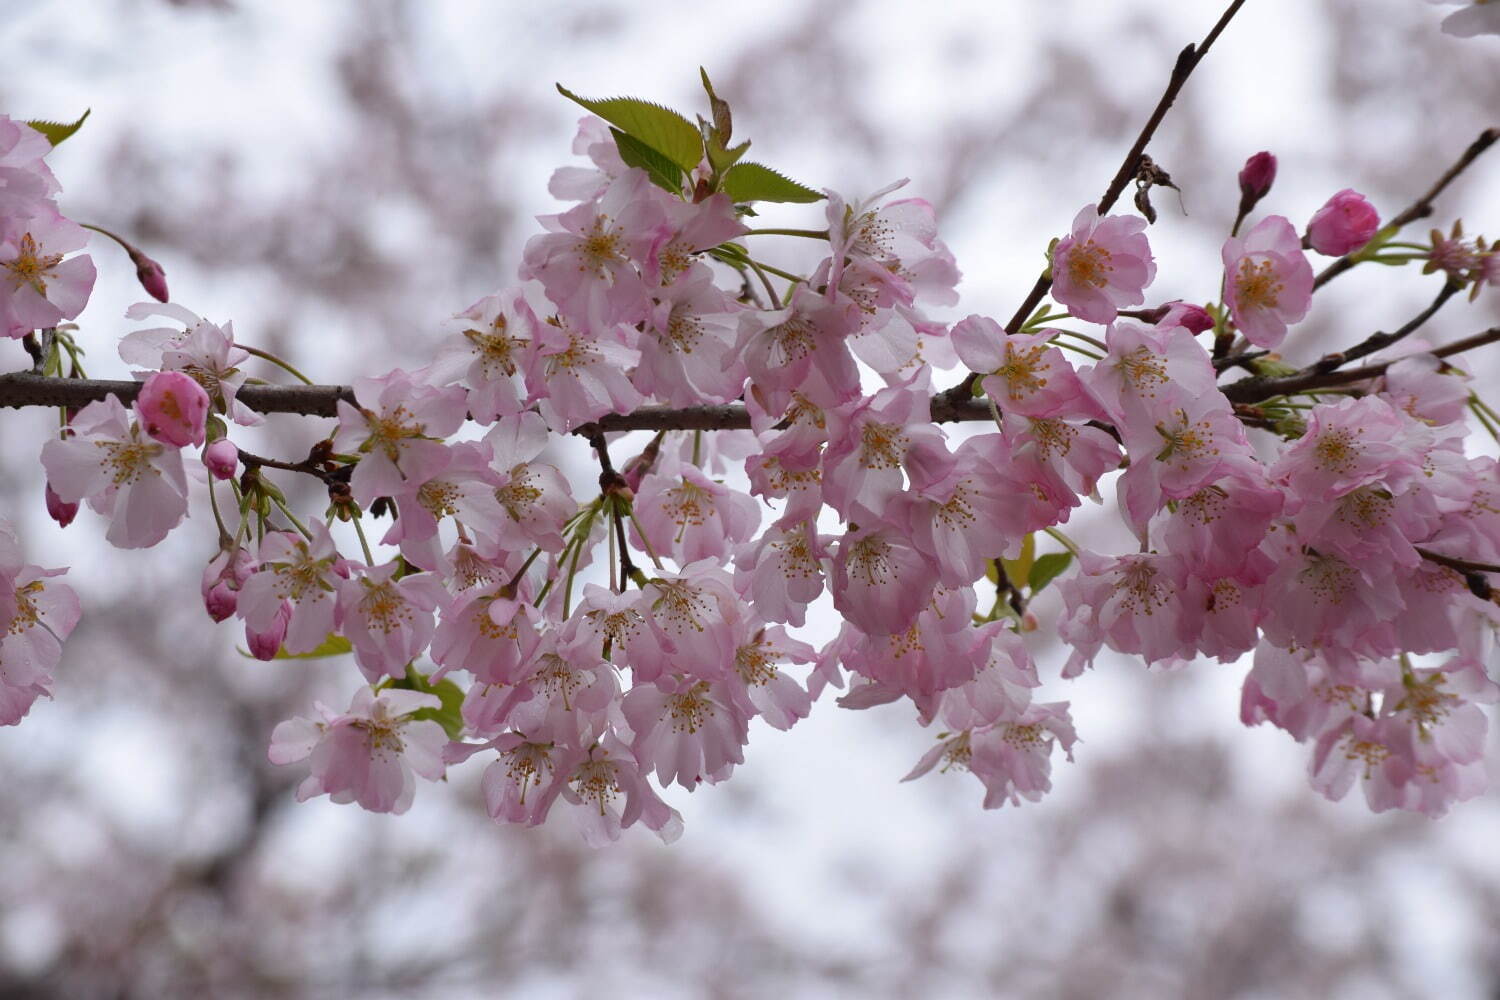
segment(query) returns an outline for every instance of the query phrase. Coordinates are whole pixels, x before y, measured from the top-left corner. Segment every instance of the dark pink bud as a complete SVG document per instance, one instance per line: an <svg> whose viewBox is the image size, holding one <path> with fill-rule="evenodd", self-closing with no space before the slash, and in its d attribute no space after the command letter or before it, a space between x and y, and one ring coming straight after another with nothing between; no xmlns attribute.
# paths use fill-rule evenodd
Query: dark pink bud
<svg viewBox="0 0 1500 1000"><path fill-rule="evenodd" d="M233 478L237 470L238 462L238 448L227 439L221 439L208 445L203 454L204 465L215 478L225 480Z"/></svg>
<svg viewBox="0 0 1500 1000"><path fill-rule="evenodd" d="M1252 206L1268 193L1274 182L1277 171L1277 161L1275 156L1266 150L1253 155L1247 160L1238 177L1242 197L1241 212L1248 212Z"/></svg>
<svg viewBox="0 0 1500 1000"><path fill-rule="evenodd" d="M48 514L62 527L67 527L74 519L79 509L79 504L64 502L48 483L45 489L45 501Z"/></svg>
<svg viewBox="0 0 1500 1000"><path fill-rule="evenodd" d="M210 402L205 390L187 374L175 371L153 373L144 383L135 405L145 430L153 438L178 447L201 444L205 441L206 423Z"/></svg>
<svg viewBox="0 0 1500 1000"><path fill-rule="evenodd" d="M1214 328L1214 319L1202 306L1182 302L1169 303L1166 315L1156 324L1165 327L1179 326L1187 329L1195 335Z"/></svg>
<svg viewBox="0 0 1500 1000"><path fill-rule="evenodd" d="M138 280L146 292L158 301L165 302L169 301L169 294L163 268L156 261L137 250L132 252L132 260L136 264Z"/></svg>
<svg viewBox="0 0 1500 1000"><path fill-rule="evenodd" d="M1378 213L1365 197L1351 189L1345 189L1335 194L1312 218L1307 229L1307 244L1318 253L1330 256L1342 256L1364 246L1379 229L1380 221Z"/></svg>
<svg viewBox="0 0 1500 1000"><path fill-rule="evenodd" d="M237 591L231 588L227 582L221 580L208 590L204 597L205 608L210 618L217 623L222 622L233 616L237 608Z"/></svg>
<svg viewBox="0 0 1500 1000"><path fill-rule="evenodd" d="M284 600L271 626L266 631L256 632L246 625L246 638L251 654L261 660L271 660L275 658L284 640L291 613L291 604Z"/></svg>

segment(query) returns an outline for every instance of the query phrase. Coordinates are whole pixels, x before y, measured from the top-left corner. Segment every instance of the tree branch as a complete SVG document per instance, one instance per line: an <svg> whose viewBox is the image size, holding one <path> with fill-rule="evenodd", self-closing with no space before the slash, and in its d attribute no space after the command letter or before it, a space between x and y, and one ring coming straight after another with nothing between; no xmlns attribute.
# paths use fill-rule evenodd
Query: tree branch
<svg viewBox="0 0 1500 1000"><path fill-rule="evenodd" d="M1232 403L1255 403L1276 396L1358 382L1383 375L1392 362L1382 362L1360 368L1323 372L1304 370L1291 375L1278 377L1256 376L1240 380L1222 388L1224 394ZM1440 358L1458 354L1477 347L1500 341L1500 326L1486 330L1429 352Z"/></svg>

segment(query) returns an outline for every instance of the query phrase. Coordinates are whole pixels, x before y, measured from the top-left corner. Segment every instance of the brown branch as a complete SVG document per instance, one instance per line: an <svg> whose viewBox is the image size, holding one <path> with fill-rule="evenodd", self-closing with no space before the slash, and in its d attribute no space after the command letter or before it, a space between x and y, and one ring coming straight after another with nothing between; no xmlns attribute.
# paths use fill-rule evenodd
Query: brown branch
<svg viewBox="0 0 1500 1000"><path fill-rule="evenodd" d="M1187 45L1177 56L1165 91L1096 205L1098 215L1104 216L1118 199L1125 187L1136 174L1146 148L1193 71L1242 6L1246 0L1233 0L1201 42ZM1052 284L1050 271L1044 271L1005 327L1006 333L1015 334L1046 295ZM972 396L977 374L971 372L958 384L940 395L949 402L964 400Z"/></svg>
<svg viewBox="0 0 1500 1000"><path fill-rule="evenodd" d="M1275 377L1255 376L1240 380L1222 388L1224 394L1232 403L1255 403L1276 396L1341 385L1362 381L1383 375L1392 362L1383 362L1358 368L1320 373L1306 370L1291 375ZM1438 357L1446 357L1500 341L1500 326L1486 330L1429 352Z"/></svg>
<svg viewBox="0 0 1500 1000"><path fill-rule="evenodd" d="M1377 332L1344 351L1329 353L1310 365L1305 371L1318 374L1330 372L1346 364L1377 352L1401 340L1419 328L1439 310L1446 302L1461 290L1461 285L1449 280L1444 285L1431 304L1410 321L1392 333Z"/></svg>
<svg viewBox="0 0 1500 1000"><path fill-rule="evenodd" d="M1459 158L1437 181L1428 191L1386 224L1399 229L1412 222L1430 215L1434 209L1432 204L1445 188L1465 170L1469 165L1500 139L1500 129L1492 127L1484 130ZM1314 284L1315 290L1341 274L1353 268L1357 262L1352 258L1359 253L1355 251L1354 255L1345 255L1334 262L1317 275Z"/></svg>
<svg viewBox="0 0 1500 1000"><path fill-rule="evenodd" d="M69 379L18 372L0 375L0 407L55 406L77 409L113 394L127 405L135 400L142 383L132 381ZM310 416L332 417L337 415L337 403L340 399L354 404L353 389L347 386L316 386L246 385L237 390L237 398L251 409L264 413L292 413Z"/></svg>

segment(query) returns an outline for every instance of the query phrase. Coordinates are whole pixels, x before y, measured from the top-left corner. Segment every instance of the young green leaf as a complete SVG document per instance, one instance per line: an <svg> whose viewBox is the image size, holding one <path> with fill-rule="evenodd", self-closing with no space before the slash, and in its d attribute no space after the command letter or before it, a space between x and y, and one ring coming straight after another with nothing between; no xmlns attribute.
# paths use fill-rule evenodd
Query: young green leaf
<svg viewBox="0 0 1500 1000"><path fill-rule="evenodd" d="M588 99L580 97L558 84L557 89L562 94L662 155L684 171L692 171L704 156L702 139L696 126L681 114L656 104L633 98Z"/></svg>
<svg viewBox="0 0 1500 1000"><path fill-rule="evenodd" d="M40 120L27 121L25 124L43 134L49 141L54 148L78 131L91 112L91 108L87 110L73 123L62 123Z"/></svg>
<svg viewBox="0 0 1500 1000"><path fill-rule="evenodd" d="M791 203L809 203L824 199L824 195L790 179L765 166L755 163L737 163L724 173L721 188L736 202L763 201Z"/></svg>
<svg viewBox="0 0 1500 1000"><path fill-rule="evenodd" d="M1024 540L1020 552L1015 559L1000 559L1007 580L1014 589L1018 591L1026 586L1035 558L1035 534L1028 534Z"/></svg>
<svg viewBox="0 0 1500 1000"><path fill-rule="evenodd" d="M628 167L639 167L645 170L656 185L676 195L681 195L683 172L675 163L656 150L617 128L610 128L622 160Z"/></svg>
<svg viewBox="0 0 1500 1000"><path fill-rule="evenodd" d="M330 633L326 639L311 651L296 654L288 653L283 646L276 654L274 660L294 659L298 660L324 658L346 654L352 651L352 645L348 639L338 634ZM243 656L250 659L258 659L245 650L237 650Z"/></svg>
<svg viewBox="0 0 1500 1000"><path fill-rule="evenodd" d="M1033 597L1070 566L1073 556L1069 552L1046 553L1037 558L1031 567L1028 578L1030 593Z"/></svg>
<svg viewBox="0 0 1500 1000"><path fill-rule="evenodd" d="M720 145L725 144L730 140L732 133L732 116L728 103L718 97L713 88L705 69L700 66L700 73L705 90L709 98L714 131Z"/></svg>

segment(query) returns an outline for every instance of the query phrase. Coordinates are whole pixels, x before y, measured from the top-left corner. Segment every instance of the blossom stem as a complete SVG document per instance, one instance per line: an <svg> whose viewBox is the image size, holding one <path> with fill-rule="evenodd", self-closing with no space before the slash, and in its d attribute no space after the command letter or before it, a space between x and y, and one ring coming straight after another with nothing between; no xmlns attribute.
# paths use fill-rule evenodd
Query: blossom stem
<svg viewBox="0 0 1500 1000"><path fill-rule="evenodd" d="M1056 540L1072 553L1076 557L1082 555L1081 549L1065 534L1056 528L1050 527L1046 527L1042 529L1050 536Z"/></svg>
<svg viewBox="0 0 1500 1000"><path fill-rule="evenodd" d="M313 536L309 530L296 516L289 508L285 502L273 494L271 494L272 501L305 538L312 540Z"/></svg>
<svg viewBox="0 0 1500 1000"><path fill-rule="evenodd" d="M231 539L223 519L216 496L215 481L211 476L208 485L208 491L211 510L219 532L220 548L226 548L230 545Z"/></svg>
<svg viewBox="0 0 1500 1000"><path fill-rule="evenodd" d="M281 368L289 373L306 385L311 386L316 384L291 364L269 352L240 343L235 343L237 347L256 357L263 359Z"/></svg>
<svg viewBox="0 0 1500 1000"><path fill-rule="evenodd" d="M362 515L356 514L352 519L353 524L364 555L367 566L374 566L375 563L371 549L362 526Z"/></svg>
<svg viewBox="0 0 1500 1000"><path fill-rule="evenodd" d="M828 230L822 230L787 228L765 228L761 229L751 229L743 235L778 235L800 237L827 241L831 237Z"/></svg>

